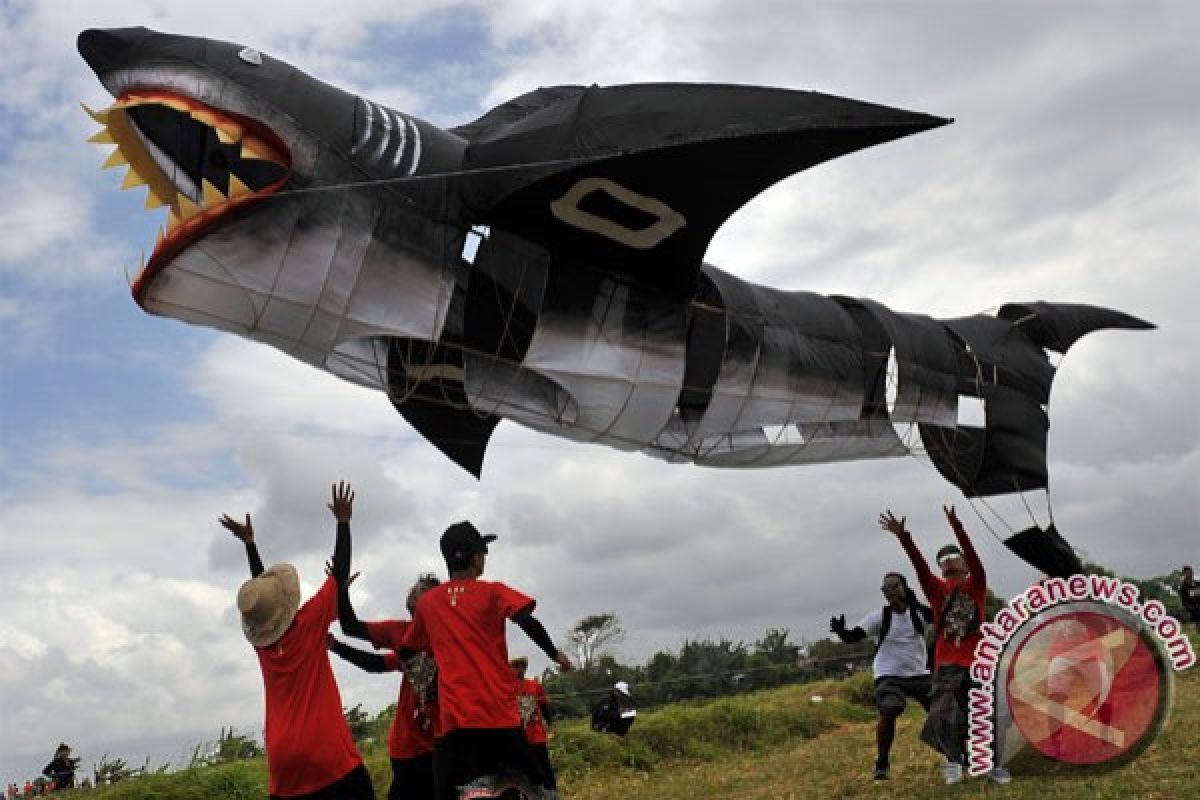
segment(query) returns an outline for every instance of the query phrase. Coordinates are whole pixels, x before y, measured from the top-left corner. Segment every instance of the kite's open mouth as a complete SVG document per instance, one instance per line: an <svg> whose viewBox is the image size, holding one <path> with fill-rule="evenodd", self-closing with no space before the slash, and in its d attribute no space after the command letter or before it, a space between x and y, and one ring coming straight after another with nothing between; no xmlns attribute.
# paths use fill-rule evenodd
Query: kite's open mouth
<svg viewBox="0 0 1200 800"><path fill-rule="evenodd" d="M128 90L110 107L97 112L83 107L104 128L88 141L117 146L102 167L129 166L121 188L147 186L146 209L168 207L167 224L161 229L150 258L141 265L133 287L136 298L150 278L184 248L239 209L259 201L277 191L287 180L291 164L287 148L268 128L253 120L204 105L197 100L166 90Z"/></svg>

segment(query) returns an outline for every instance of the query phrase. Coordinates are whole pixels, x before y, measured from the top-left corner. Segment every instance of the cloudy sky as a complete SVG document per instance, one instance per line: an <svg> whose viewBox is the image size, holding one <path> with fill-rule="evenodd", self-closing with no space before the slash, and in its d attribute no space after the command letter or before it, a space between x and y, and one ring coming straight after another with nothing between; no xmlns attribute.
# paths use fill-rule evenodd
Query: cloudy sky
<svg viewBox="0 0 1200 800"><path fill-rule="evenodd" d="M381 395L353 387L257 344L140 313L125 283L161 220L142 211L142 192L118 192L119 175L97 170L106 152L83 141L95 129L76 103L104 106L109 98L74 49L80 29L135 25L250 44L335 84L441 125L457 124L539 84L713 81L812 89L955 118L956 124L846 157L784 181L741 210L717 235L707 260L746 278L780 287L872 297L895 309L948 316L985 311L1011 300L1060 300L1113 306L1158 323L1156 332L1099 332L1080 343L1061 365L1051 409L1050 462L1055 521L1070 540L1118 572L1147 577L1199 558L1193 524L1200 511L1199 319L1200 207L1200 8L1193 3L903 3L564 2L406 3L346 0L293 3L3 2L0 15L0 439L0 780L24 779L65 739L90 763L105 753L167 762L231 724L252 732L261 726L261 679L231 602L247 572L238 547L215 522L220 513L253 513L265 560L294 560L311 591L332 544L328 485L344 477L359 491L354 523L358 605L364 617L394 614L417 570L440 568L435 539L446 524L468 516L499 536L490 573L540 598L540 616L556 638L584 614L612 609L631 631L622 653L633 660L699 635L754 639L768 627L789 627L795 639L822 637L831 612L861 613L876 603L878 574L903 564L898 548L873 522L884 506L905 514L927 551L946 540L939 504L964 501L922 460L739 472L706 470L552 439L504 423L494 439L479 483L420 440ZM1035 577L964 509L998 592L1010 596ZM395 682L338 668L345 701L376 711L394 698ZM999 512L1016 527L1029 521L1016 506Z"/></svg>

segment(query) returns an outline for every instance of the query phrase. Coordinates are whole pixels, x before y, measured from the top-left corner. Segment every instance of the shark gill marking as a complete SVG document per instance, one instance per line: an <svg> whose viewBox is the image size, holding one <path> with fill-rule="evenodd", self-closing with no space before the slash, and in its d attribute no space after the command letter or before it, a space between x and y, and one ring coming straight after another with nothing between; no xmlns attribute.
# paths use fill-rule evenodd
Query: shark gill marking
<svg viewBox="0 0 1200 800"><path fill-rule="evenodd" d="M414 174L419 164L421 152L420 132L416 125L408 116L363 98L358 97L362 110L363 130L349 152L353 156L363 156L373 165L388 166L390 171L403 173L409 176Z"/></svg>

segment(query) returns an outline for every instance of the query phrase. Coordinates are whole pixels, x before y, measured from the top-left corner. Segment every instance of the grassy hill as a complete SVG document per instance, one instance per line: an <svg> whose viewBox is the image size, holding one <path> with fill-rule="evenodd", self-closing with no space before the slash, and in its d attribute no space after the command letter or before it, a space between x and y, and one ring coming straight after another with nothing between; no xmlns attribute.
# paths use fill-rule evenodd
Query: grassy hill
<svg viewBox="0 0 1200 800"><path fill-rule="evenodd" d="M1200 668L1178 675L1175 705L1163 733L1139 760L1107 773L1068 772L1062 775L1021 778L1005 788L974 778L954 787L941 786L937 755L917 740L922 713L912 707L901 719L892 758L892 779L877 783L869 776L874 754L874 713L869 704L869 676L788 687L706 702L686 702L643 713L625 741L591 732L583 721L557 724L550 751L560 774L560 793L571 800L696 800L700 798L755 798L928 797L947 798L989 796L1035 800L1054 798L1178 798L1194 792L1200 782L1195 764L1200 747ZM82 795L100 800L194 800L213 798L261 798L265 796L265 762L254 759L233 764L145 777ZM367 763L382 797L391 778L386 753L367 749Z"/></svg>

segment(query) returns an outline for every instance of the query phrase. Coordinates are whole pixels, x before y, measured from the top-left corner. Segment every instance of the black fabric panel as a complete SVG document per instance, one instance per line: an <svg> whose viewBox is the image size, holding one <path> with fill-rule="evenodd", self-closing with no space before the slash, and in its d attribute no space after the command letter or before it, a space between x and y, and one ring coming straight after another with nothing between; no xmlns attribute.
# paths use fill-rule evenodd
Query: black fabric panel
<svg viewBox="0 0 1200 800"><path fill-rule="evenodd" d="M943 324L969 346L975 357L982 365L982 383L994 383L1016 389L1040 404L1048 403L1055 370L1046 357L1044 351L1008 320L980 315L970 317L944 320ZM962 376L969 382L976 380L974 374ZM960 383L960 393L967 393L979 396L979 390L962 392Z"/></svg>
<svg viewBox="0 0 1200 800"><path fill-rule="evenodd" d="M547 277L544 251L515 237L496 231L480 244L474 266L469 275L463 313L463 343L466 348L479 353L493 355L515 363L522 361L532 340L541 308Z"/></svg>
<svg viewBox="0 0 1200 800"><path fill-rule="evenodd" d="M985 430L974 426L961 425L951 428L919 423L918 428L926 454L934 466L945 479L957 487L968 497L976 496L974 489L985 455Z"/></svg>
<svg viewBox="0 0 1200 800"><path fill-rule="evenodd" d="M1142 330L1156 328L1153 324L1121 312L1100 307L1080 304L1031 302L1006 304L999 309L998 317L1011 321L1018 327L1037 345L1063 353L1081 337L1096 330L1112 328Z"/></svg>
<svg viewBox="0 0 1200 800"><path fill-rule="evenodd" d="M399 413L424 437L453 461L476 477L480 476L487 445L500 418L493 415L482 415L470 408L461 382L443 378L420 380L417 374L423 368L441 366L461 369L463 365L461 349L415 340L396 338L389 343L387 371L389 398Z"/></svg>
<svg viewBox="0 0 1200 800"><path fill-rule="evenodd" d="M714 284L707 276L701 275L700 286L694 301L688 308L686 355L684 379L678 403L682 415L689 419L701 417L711 398L713 388L719 376L726 347L728 322L722 299Z"/></svg>
<svg viewBox="0 0 1200 800"><path fill-rule="evenodd" d="M1073 549L1060 535L1053 524L1044 530L1037 526L1023 530L1006 539L1004 543L1011 551L1049 577L1066 578L1075 574L1082 574L1084 570L1082 563Z"/></svg>
<svg viewBox="0 0 1200 800"><path fill-rule="evenodd" d="M986 418L985 451L982 465L968 496L986 496L1046 487L1048 479L1046 463L1046 446L1049 423L1046 414L1039 405L1016 391L1000 386L988 386L984 391Z"/></svg>
<svg viewBox="0 0 1200 800"><path fill-rule="evenodd" d="M888 414L886 396L886 371L892 343L885 330L876 317L860 304L854 303L843 303L844 308L861 331L864 350L863 368L864 396L863 418L886 418Z"/></svg>

